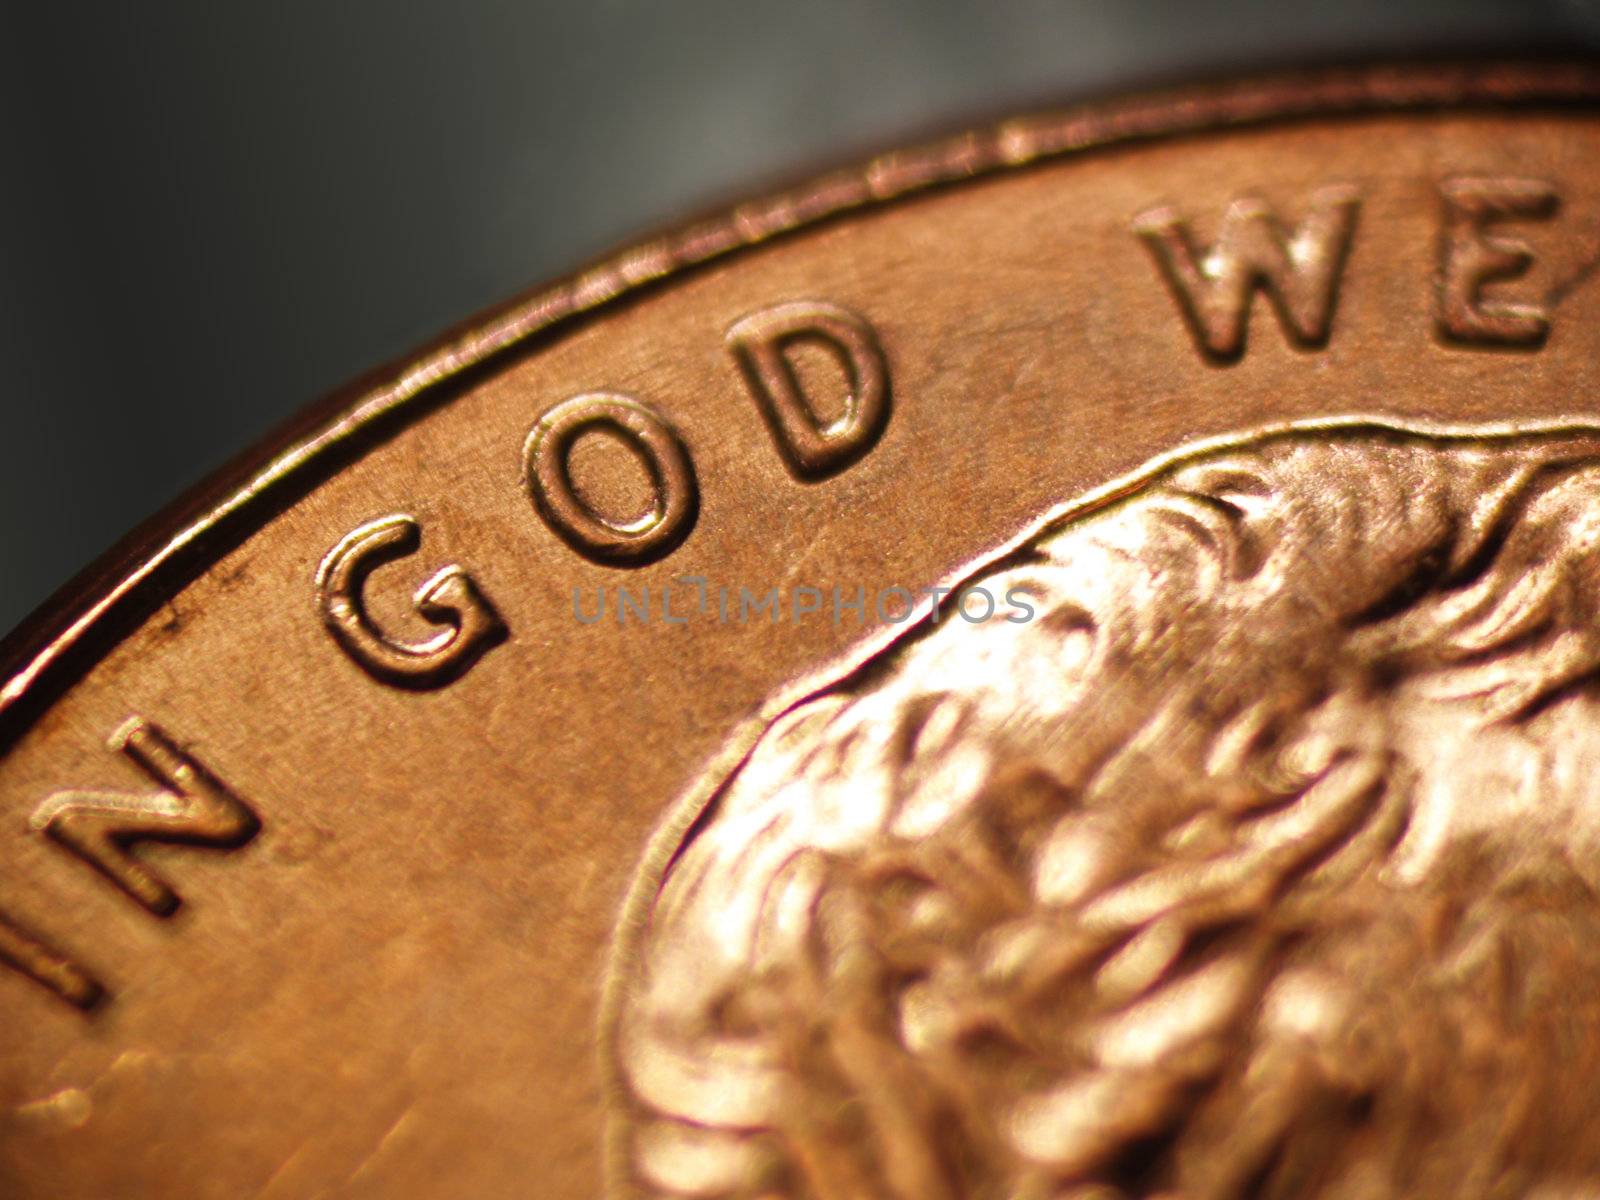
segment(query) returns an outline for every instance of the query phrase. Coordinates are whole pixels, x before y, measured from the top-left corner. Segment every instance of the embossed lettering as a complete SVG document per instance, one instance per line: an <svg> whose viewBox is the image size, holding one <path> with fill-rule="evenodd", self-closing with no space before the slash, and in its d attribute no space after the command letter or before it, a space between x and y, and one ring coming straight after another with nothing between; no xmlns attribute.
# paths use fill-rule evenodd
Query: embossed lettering
<svg viewBox="0 0 1600 1200"><path fill-rule="evenodd" d="M652 409L628 397L594 392L555 405L541 417L527 439L524 457L526 483L539 512L559 536L581 554L595 561L634 566L657 560L677 547L692 528L698 509L698 487L689 454L674 430ZM654 495L651 510L637 519L613 519L596 511L575 491L570 469L570 452L582 434L604 430L621 438L638 453L649 474Z"/></svg>
<svg viewBox="0 0 1600 1200"><path fill-rule="evenodd" d="M50 796L34 814L33 825L89 863L154 915L168 916L178 908L181 899L159 875L128 851L133 842L149 841L232 848L248 843L260 826L255 814L210 773L150 722L134 717L110 738L110 749L124 753L160 787L153 793L63 791Z"/></svg>
<svg viewBox="0 0 1600 1200"><path fill-rule="evenodd" d="M1459 176L1440 185L1445 210L1438 289L1437 329L1443 338L1455 342L1505 346L1538 347L1548 334L1548 314L1541 304L1486 299L1482 293L1487 284L1521 277L1533 262L1533 252L1522 239L1489 231L1503 221L1548 219L1558 209L1559 197L1550 185L1533 179Z"/></svg>
<svg viewBox="0 0 1600 1200"><path fill-rule="evenodd" d="M91 1009L105 994L104 987L84 969L28 932L4 914L0 912L0 963L4 963L46 988L63 1000L81 1009Z"/></svg>
<svg viewBox="0 0 1600 1200"><path fill-rule="evenodd" d="M429 621L444 627L436 636L422 643L401 642L379 629L368 614L362 597L366 576L377 567L417 552L420 545L420 527L413 517L397 513L368 523L348 534L326 555L317 572L316 597L325 625L342 648L370 674L391 684L423 688L440 686L458 677L505 635L506 627L474 581L459 566L448 565L423 583L413 597L418 612Z"/></svg>
<svg viewBox="0 0 1600 1200"><path fill-rule="evenodd" d="M1190 231L1173 208L1160 206L1136 217L1133 228L1148 247L1203 355L1215 362L1235 362L1243 353L1253 296L1258 290L1268 297L1291 344L1307 350L1327 344L1340 280L1355 225L1359 202L1351 188L1330 186L1314 193L1303 221L1291 233L1264 202L1250 197L1235 200L1224 214L1215 244L1199 252Z"/></svg>
<svg viewBox="0 0 1600 1200"><path fill-rule="evenodd" d="M726 339L774 435L779 449L797 476L812 479L826 477L852 464L870 449L884 429L889 415L889 379L886 361L871 326L863 318L836 305L813 301L781 304L742 319L730 328ZM805 395L788 353L792 348L810 342L828 351L839 362L845 385L841 415L824 424Z"/></svg>

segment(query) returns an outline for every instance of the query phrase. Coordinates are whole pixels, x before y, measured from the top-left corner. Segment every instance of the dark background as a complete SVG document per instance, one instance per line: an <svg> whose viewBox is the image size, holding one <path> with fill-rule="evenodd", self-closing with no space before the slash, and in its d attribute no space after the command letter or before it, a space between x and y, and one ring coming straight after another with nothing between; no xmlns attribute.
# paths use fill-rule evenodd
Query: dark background
<svg viewBox="0 0 1600 1200"><path fill-rule="evenodd" d="M568 3L174 0L137 4L12 3L0 37L0 634L130 527L308 401L470 314L685 212L803 170L995 115L1138 85L1303 63L1464 51L1593 53L1600 45L1600 0L966 0L572 0Z"/></svg>

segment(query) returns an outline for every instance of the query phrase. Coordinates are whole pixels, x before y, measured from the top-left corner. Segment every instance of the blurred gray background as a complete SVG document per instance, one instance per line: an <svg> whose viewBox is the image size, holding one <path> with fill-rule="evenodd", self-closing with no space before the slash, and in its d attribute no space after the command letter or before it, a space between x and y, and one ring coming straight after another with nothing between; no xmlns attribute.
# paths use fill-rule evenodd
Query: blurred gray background
<svg viewBox="0 0 1600 1200"><path fill-rule="evenodd" d="M1600 0L1101 0L572 0L568 3L162 0L144 5L9 4L0 61L0 633L125 531L304 404L475 311L685 212L805 169L1015 108L1037 107L1143 82L1378 55L1543 49L1592 54L1600 44Z"/></svg>

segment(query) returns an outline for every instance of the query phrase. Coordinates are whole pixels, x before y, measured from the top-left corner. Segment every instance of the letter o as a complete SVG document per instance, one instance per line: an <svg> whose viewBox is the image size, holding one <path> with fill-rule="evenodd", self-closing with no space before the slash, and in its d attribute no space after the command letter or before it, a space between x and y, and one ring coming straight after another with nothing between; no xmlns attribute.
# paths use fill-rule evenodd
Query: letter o
<svg viewBox="0 0 1600 1200"><path fill-rule="evenodd" d="M914 610L915 598L908 588L892 586L879 591L876 601L876 614L879 622L897 625L909 620ZM885 611L884 600L891 595L903 597L904 603L898 616L890 615Z"/></svg>
<svg viewBox="0 0 1600 1200"><path fill-rule="evenodd" d="M957 607L961 617L970 624L977 624L985 622L992 618L996 609L994 597L986 588L979 585L964 589L957 597ZM980 594L986 602L987 607L982 616L976 617L971 616L967 610L967 598L974 594Z"/></svg>
<svg viewBox="0 0 1600 1200"><path fill-rule="evenodd" d="M524 455L525 480L537 509L554 531L575 550L592 560L630 566L642 565L669 554L689 533L698 511L698 487L688 451L674 430L650 408L622 395L592 392L556 404L540 418L527 439ZM607 429L630 443L644 459L655 494L651 511L636 520L614 521L594 510L577 495L570 473L570 453L577 439L585 432Z"/></svg>

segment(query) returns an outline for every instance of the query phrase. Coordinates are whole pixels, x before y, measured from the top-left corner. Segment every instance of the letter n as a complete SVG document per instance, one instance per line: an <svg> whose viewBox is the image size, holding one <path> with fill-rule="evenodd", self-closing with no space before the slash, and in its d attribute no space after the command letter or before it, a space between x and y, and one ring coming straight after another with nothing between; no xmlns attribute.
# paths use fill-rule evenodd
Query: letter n
<svg viewBox="0 0 1600 1200"><path fill-rule="evenodd" d="M1267 296L1290 343L1307 350L1327 344L1339 285L1356 219L1358 199L1349 187L1331 187L1314 192L1302 222L1290 231L1260 199L1236 199L1225 212L1214 244L1200 250L1184 222L1170 206L1147 211L1134 220L1134 229L1150 250L1158 268L1172 292L1203 356L1220 364L1239 360L1244 350L1253 296L1259 290Z"/></svg>

